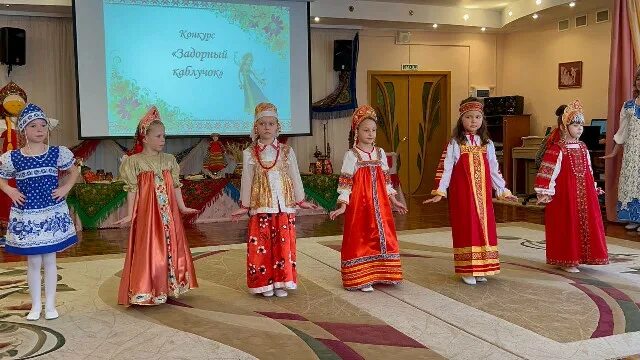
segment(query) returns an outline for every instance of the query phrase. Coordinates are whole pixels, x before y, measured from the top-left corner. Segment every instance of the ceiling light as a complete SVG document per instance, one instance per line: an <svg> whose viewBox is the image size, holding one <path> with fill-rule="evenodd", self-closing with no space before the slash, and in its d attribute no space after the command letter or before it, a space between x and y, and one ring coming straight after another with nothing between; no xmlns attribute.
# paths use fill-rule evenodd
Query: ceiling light
<svg viewBox="0 0 640 360"><path fill-rule="evenodd" d="M508 13L508 16L512 16L513 14L512 10L511 12L510 10Z"/></svg>
<svg viewBox="0 0 640 360"><path fill-rule="evenodd" d="M540 5L542 2L542 0L536 0L536 5Z"/></svg>
<svg viewBox="0 0 640 360"><path fill-rule="evenodd" d="M486 29L487 28L483 27L481 29L482 32L486 31Z"/></svg>
<svg viewBox="0 0 640 360"><path fill-rule="evenodd" d="M316 23L320 21L320 18L316 16L314 19L314 20Z"/></svg>
<svg viewBox="0 0 640 360"><path fill-rule="evenodd" d="M532 16L533 19L538 19L539 15L536 13L535 12Z"/></svg>
<svg viewBox="0 0 640 360"><path fill-rule="evenodd" d="M569 3L570 8L571 7L575 7L576 3L572 1L572 2Z"/></svg>
<svg viewBox="0 0 640 360"><path fill-rule="evenodd" d="M438 27L438 24L433 24L432 26L434 29Z"/></svg>
<svg viewBox="0 0 640 360"><path fill-rule="evenodd" d="M469 18L469 15L468 14L464 14L463 18L466 22Z"/></svg>

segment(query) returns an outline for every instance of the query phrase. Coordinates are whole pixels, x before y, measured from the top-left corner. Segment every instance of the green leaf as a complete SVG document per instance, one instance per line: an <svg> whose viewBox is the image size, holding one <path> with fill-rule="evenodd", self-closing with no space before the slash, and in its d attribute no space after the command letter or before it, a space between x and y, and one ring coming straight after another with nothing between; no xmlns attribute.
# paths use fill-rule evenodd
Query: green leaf
<svg viewBox="0 0 640 360"><path fill-rule="evenodd" d="M441 104L442 82L442 78L436 82L433 89L434 93L429 106L431 110L430 119L428 119L429 125L428 124L427 137L429 142L432 138L436 129L440 127Z"/></svg>
<svg viewBox="0 0 640 360"><path fill-rule="evenodd" d="M399 127L397 123L396 122L394 133L393 149L395 153L398 147L400 142L399 135Z"/></svg>
<svg viewBox="0 0 640 360"><path fill-rule="evenodd" d="M423 84L422 95L422 111L423 113L422 118L422 122L427 122L428 120L429 105L428 102L429 96L432 90L433 84L432 82L426 82Z"/></svg>
<svg viewBox="0 0 640 360"><path fill-rule="evenodd" d="M428 141L431 141L436 129L439 127L440 123L440 102L437 102L432 113L432 119L431 119L427 137Z"/></svg>

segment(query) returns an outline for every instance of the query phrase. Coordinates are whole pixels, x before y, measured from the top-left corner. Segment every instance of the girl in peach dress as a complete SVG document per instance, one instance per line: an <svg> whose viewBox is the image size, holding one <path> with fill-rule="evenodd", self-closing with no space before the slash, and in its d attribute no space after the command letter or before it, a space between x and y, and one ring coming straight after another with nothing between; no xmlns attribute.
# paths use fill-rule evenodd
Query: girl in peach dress
<svg viewBox="0 0 640 360"><path fill-rule="evenodd" d="M162 152L165 142L165 130L156 107L154 105L141 120L138 127L134 154L125 158L120 168L120 176L125 183L125 189L128 193L128 215L116 224L131 223L128 247L118 295L118 303L122 305L158 305L166 302L168 297L178 297L189 290L198 286L191 255L180 214L197 214L197 210L186 207L183 200L179 180L179 167L173 155Z"/></svg>

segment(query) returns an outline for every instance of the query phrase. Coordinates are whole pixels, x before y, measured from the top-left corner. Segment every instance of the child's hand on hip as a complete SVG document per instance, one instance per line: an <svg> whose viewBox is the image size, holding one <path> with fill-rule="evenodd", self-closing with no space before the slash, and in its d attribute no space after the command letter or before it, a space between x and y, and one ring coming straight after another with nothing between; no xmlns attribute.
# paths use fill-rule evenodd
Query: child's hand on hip
<svg viewBox="0 0 640 360"><path fill-rule="evenodd" d="M53 198L57 201L59 201L65 198L71 189L71 187L69 186L63 186L55 189L52 193Z"/></svg>
<svg viewBox="0 0 640 360"><path fill-rule="evenodd" d="M7 190L6 194L7 194L10 198L15 205L24 205L25 200L26 202L26 198L17 188L11 187Z"/></svg>

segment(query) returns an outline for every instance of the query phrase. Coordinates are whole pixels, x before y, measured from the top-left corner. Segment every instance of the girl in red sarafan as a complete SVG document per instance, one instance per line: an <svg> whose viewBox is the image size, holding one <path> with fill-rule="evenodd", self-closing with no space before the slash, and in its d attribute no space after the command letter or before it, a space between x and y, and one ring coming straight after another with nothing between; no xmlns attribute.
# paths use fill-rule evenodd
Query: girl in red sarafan
<svg viewBox="0 0 640 360"><path fill-rule="evenodd" d="M386 154L381 148L375 147L377 114L371 106L363 105L354 112L352 119L352 129L355 144L345 155L338 187L340 207L329 214L332 220L346 211L341 252L341 268L343 287L348 290L374 291L372 285L377 283L398 284L402 279L402 273L399 250L391 204L395 205L401 213L406 213L406 207L395 198L396 192L391 184Z"/></svg>
<svg viewBox="0 0 640 360"><path fill-rule="evenodd" d="M487 281L486 276L498 274L500 270L496 225L492 201L492 187L500 199L517 200L506 187L505 182L500 172L494 144L489 138L482 105L476 98L468 98L461 102L459 110L460 115L451 140L442 156L436 175L436 190L432 191L433 198L425 200L424 203L436 203L444 197L449 197L449 209L452 232L455 271L467 285L475 285L477 281L482 282Z"/></svg>
<svg viewBox="0 0 640 360"><path fill-rule="evenodd" d="M535 190L538 195L538 203L546 203L545 216L546 254L548 264L559 266L567 272L579 272L577 266L581 264L598 265L609 264L608 255L598 197L601 191L594 182L589 154L586 145L578 139L583 131L584 120L583 109L580 101L576 100L565 108L559 127L559 135L558 140L548 145L536 179Z"/></svg>

